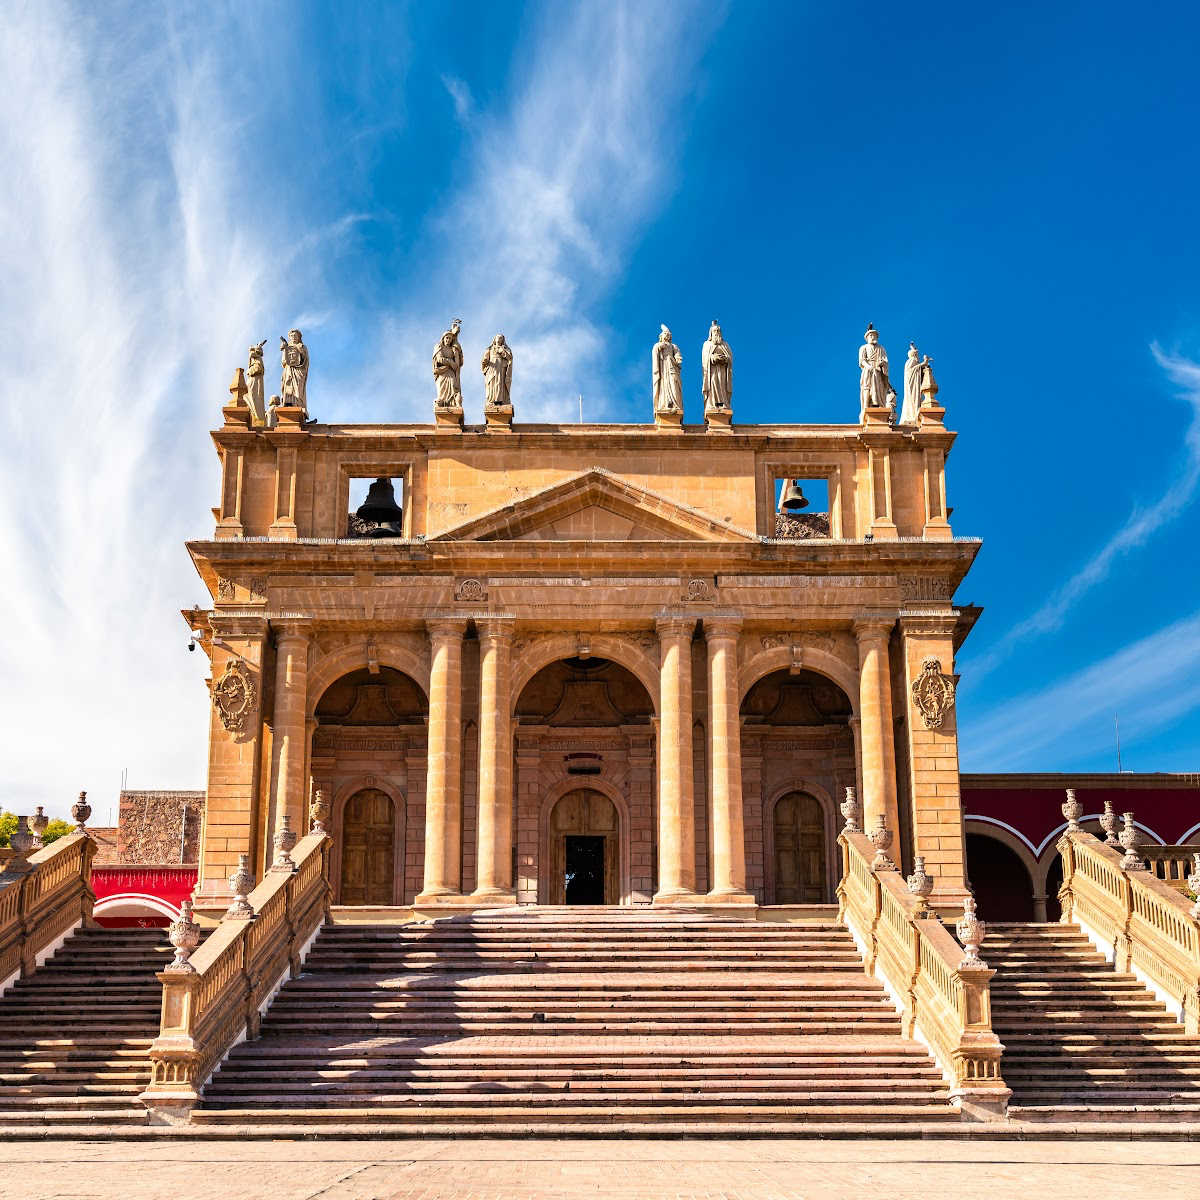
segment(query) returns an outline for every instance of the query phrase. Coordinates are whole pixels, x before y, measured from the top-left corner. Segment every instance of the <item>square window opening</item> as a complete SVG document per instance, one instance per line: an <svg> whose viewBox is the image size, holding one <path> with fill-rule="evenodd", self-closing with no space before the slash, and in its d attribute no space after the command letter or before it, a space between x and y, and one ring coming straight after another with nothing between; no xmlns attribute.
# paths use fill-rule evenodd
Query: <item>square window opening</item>
<svg viewBox="0 0 1200 1200"><path fill-rule="evenodd" d="M774 537L785 539L827 538L831 536L831 526L828 479L787 476L774 479L775 519Z"/></svg>
<svg viewBox="0 0 1200 1200"><path fill-rule="evenodd" d="M405 537L403 477L372 476L368 477L350 477L349 482L349 508L347 536L351 538L400 538Z"/></svg>

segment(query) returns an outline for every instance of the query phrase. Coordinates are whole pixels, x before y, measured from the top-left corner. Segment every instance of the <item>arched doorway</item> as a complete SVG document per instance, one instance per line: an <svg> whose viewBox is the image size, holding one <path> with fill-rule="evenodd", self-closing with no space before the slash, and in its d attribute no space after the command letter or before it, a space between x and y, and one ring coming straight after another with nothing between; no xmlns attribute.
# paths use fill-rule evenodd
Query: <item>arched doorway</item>
<svg viewBox="0 0 1200 1200"><path fill-rule="evenodd" d="M744 795L747 886L765 904L828 903L833 899L838 861L833 849L836 830L832 798L856 783L855 745L851 725L853 706L840 686L817 672L802 668L773 670L752 684L741 702L743 777L748 781Z"/></svg>
<svg viewBox="0 0 1200 1200"><path fill-rule="evenodd" d="M423 883L423 830L418 826L408 830L405 797L425 794L427 700L423 691L409 676L387 667L354 670L328 686L315 707L317 725L313 736L311 762L312 786L324 788L332 804L332 831L336 846L332 875L334 903L350 905L394 905L412 901Z"/></svg>
<svg viewBox="0 0 1200 1200"><path fill-rule="evenodd" d="M777 904L814 904L827 902L828 896L825 814L819 801L808 792L794 791L783 795L775 804L773 818L774 896L770 902Z"/></svg>
<svg viewBox="0 0 1200 1200"><path fill-rule="evenodd" d="M342 829L342 846L339 903L347 905L390 905L394 903L395 853L395 806L390 796L377 788L364 788L348 799L343 810Z"/></svg>
<svg viewBox="0 0 1200 1200"><path fill-rule="evenodd" d="M620 824L616 807L609 798L592 789L577 789L566 794L554 805L550 817L550 903L588 905L619 903L618 863Z"/></svg>
<svg viewBox="0 0 1200 1200"><path fill-rule="evenodd" d="M629 670L614 661L588 655L559 660L540 669L524 685L515 705L516 884L520 903L650 903L654 886L654 754L653 701L642 684ZM567 873L572 879L571 895L567 894Z"/></svg>
<svg viewBox="0 0 1200 1200"><path fill-rule="evenodd" d="M1033 884L1029 870L1015 851L995 838L982 834L966 835L967 874L975 895L980 914L987 920L998 922L1029 922L1035 919Z"/></svg>

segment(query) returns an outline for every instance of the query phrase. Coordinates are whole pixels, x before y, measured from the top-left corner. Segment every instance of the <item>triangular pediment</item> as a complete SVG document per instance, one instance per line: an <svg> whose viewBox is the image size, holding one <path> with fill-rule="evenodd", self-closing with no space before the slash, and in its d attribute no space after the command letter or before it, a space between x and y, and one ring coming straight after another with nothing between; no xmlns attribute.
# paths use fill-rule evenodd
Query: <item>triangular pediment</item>
<svg viewBox="0 0 1200 1200"><path fill-rule="evenodd" d="M755 540L752 535L596 467L436 535L430 541L559 540L607 541L686 541L743 542Z"/></svg>

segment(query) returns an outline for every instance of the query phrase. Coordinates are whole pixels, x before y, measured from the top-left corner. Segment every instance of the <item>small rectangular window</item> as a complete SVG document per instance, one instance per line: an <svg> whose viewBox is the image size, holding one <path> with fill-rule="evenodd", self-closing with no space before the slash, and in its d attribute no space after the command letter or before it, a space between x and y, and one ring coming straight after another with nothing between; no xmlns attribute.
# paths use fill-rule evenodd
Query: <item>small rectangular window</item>
<svg viewBox="0 0 1200 1200"><path fill-rule="evenodd" d="M404 537L403 477L351 477L349 481L349 509L347 536L351 538L391 538Z"/></svg>
<svg viewBox="0 0 1200 1200"><path fill-rule="evenodd" d="M774 537L784 539L827 538L831 536L831 528L828 479L822 478L805 478L783 477L774 480L775 516Z"/></svg>

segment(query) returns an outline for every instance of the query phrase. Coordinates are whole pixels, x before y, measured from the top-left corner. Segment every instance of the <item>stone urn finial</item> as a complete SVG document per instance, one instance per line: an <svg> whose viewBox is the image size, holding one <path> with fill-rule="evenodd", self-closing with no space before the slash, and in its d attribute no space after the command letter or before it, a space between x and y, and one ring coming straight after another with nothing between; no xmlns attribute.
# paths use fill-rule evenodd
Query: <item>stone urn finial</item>
<svg viewBox="0 0 1200 1200"><path fill-rule="evenodd" d="M77 831L84 831L86 823L91 816L92 810L86 799L87 791L80 791L77 802L72 806L71 813L76 823Z"/></svg>
<svg viewBox="0 0 1200 1200"><path fill-rule="evenodd" d="M1195 919L1200 919L1200 852L1194 852L1192 870L1186 881L1188 888L1196 899L1192 907L1190 915Z"/></svg>
<svg viewBox="0 0 1200 1200"><path fill-rule="evenodd" d="M986 924L977 917L975 897L968 892L964 900L964 915L957 921L955 929L959 940L966 950L966 954L959 964L959 968L969 968L986 967L986 963L980 958L979 949L986 933Z"/></svg>
<svg viewBox="0 0 1200 1200"><path fill-rule="evenodd" d="M35 809L34 815L30 821L30 828L33 836L35 849L41 849L44 845L44 835L49 823L49 818L45 815L44 806L39 805Z"/></svg>
<svg viewBox="0 0 1200 1200"><path fill-rule="evenodd" d="M1105 844L1111 847L1118 847L1120 843L1115 833L1117 818L1111 800L1105 800L1103 814L1099 817L1099 822L1106 835L1104 840Z"/></svg>
<svg viewBox="0 0 1200 1200"><path fill-rule="evenodd" d="M839 807L844 819L843 833L861 833L861 814L855 788L847 786L845 790L845 798Z"/></svg>
<svg viewBox="0 0 1200 1200"><path fill-rule="evenodd" d="M28 854L35 844L35 839L29 828L29 816L18 816L17 828L11 836L10 843L14 858L12 865L23 864Z"/></svg>
<svg viewBox="0 0 1200 1200"><path fill-rule="evenodd" d="M1120 865L1124 871L1140 871L1146 869L1144 861L1138 853L1140 842L1139 836L1134 825L1134 814L1126 811L1123 815L1124 827L1119 836L1120 845L1126 850Z"/></svg>
<svg viewBox="0 0 1200 1200"><path fill-rule="evenodd" d="M870 840L876 851L872 864L872 871L887 870L895 870L896 866L887 853L893 842L893 833L886 825L886 814L880 811L877 827L868 834Z"/></svg>
<svg viewBox="0 0 1200 1200"><path fill-rule="evenodd" d="M181 904L179 913L168 929L168 939L175 948L175 957L165 970L170 972L195 974L195 969L189 962L191 953L196 949L200 941L200 926L193 918L193 905L191 900L184 900Z"/></svg>
<svg viewBox="0 0 1200 1200"><path fill-rule="evenodd" d="M280 818L280 826L273 839L275 854L271 868L272 872L290 873L296 870L295 864L290 853L297 841L297 835L291 827L290 814L283 813Z"/></svg>
<svg viewBox="0 0 1200 1200"><path fill-rule="evenodd" d="M914 871L907 879L908 890L917 900L916 916L924 916L928 910L928 898L932 891L934 883L933 878L926 873L924 856L916 855L914 861Z"/></svg>
<svg viewBox="0 0 1200 1200"><path fill-rule="evenodd" d="M324 789L316 788L310 806L311 831L315 833L328 834L326 824L330 816L330 807Z"/></svg>
<svg viewBox="0 0 1200 1200"><path fill-rule="evenodd" d="M234 894L234 898L224 915L224 919L251 920L255 918L255 912L247 898L254 885L254 876L249 866L249 854L240 854L238 868L229 878L228 883Z"/></svg>
<svg viewBox="0 0 1200 1200"><path fill-rule="evenodd" d="M1067 788L1066 793L1067 798L1062 807L1062 812L1067 821L1067 834L1080 832L1079 818L1082 812L1082 807L1076 798L1074 789Z"/></svg>

